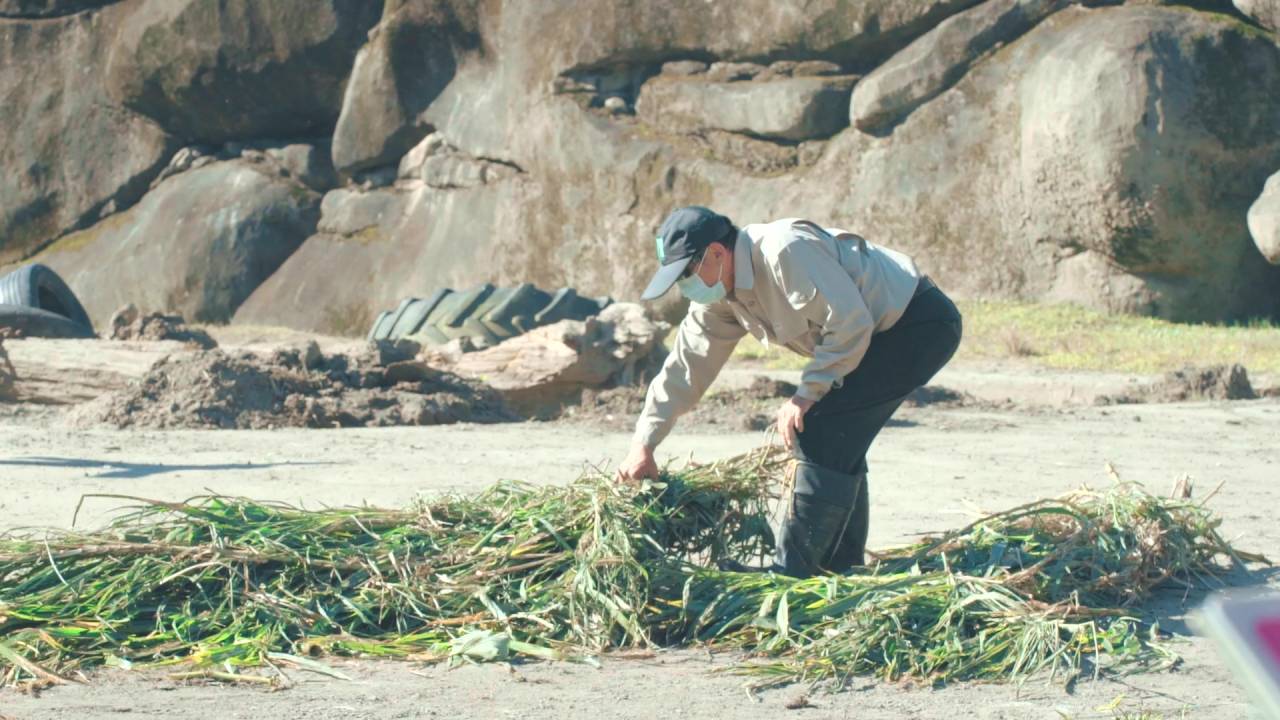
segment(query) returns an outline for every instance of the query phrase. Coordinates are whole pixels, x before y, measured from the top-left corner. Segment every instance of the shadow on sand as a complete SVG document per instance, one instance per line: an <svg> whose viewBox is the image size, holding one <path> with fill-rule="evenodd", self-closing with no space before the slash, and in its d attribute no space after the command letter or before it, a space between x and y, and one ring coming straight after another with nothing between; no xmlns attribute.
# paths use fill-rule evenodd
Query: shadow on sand
<svg viewBox="0 0 1280 720"><path fill-rule="evenodd" d="M29 457L0 460L0 466L29 466L76 469L106 469L106 472L94 473L89 477L116 479L134 479L160 474L187 471L218 471L257 470L285 466L295 467L333 465L338 463L326 461L311 462L247 463L185 464L135 463L122 461L56 457Z"/></svg>

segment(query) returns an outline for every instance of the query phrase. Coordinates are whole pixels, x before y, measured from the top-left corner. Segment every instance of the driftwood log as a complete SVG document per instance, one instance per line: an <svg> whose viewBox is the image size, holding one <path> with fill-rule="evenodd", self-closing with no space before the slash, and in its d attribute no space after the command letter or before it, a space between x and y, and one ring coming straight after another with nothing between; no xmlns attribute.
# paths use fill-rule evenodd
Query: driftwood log
<svg viewBox="0 0 1280 720"><path fill-rule="evenodd" d="M640 305L618 302L586 321L567 320L536 329L481 351L439 355L436 359L448 363L447 369L461 376L483 381L501 393L509 404L519 412L535 416L552 412L567 403L576 401L584 388L605 388L647 382L657 370L665 356L663 341L670 325L649 318Z"/></svg>

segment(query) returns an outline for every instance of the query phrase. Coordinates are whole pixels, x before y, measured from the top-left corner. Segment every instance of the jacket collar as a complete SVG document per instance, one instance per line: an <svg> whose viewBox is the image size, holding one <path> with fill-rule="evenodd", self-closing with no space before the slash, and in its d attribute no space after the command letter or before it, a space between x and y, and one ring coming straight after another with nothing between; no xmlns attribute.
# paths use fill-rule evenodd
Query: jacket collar
<svg viewBox="0 0 1280 720"><path fill-rule="evenodd" d="M739 231L734 250L734 297L740 297L739 290L753 295L754 281L754 264L753 260L754 244L750 236L744 228Z"/></svg>

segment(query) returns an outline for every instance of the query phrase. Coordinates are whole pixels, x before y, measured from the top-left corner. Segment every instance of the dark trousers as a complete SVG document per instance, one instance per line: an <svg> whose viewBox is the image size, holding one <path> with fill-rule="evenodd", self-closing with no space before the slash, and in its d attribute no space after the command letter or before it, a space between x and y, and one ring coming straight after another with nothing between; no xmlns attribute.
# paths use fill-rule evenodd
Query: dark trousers
<svg viewBox="0 0 1280 720"><path fill-rule="evenodd" d="M803 432L798 435L797 458L834 472L825 473L813 501L853 508L841 538L852 549L853 564L859 564L868 526L869 506L865 478L867 469L866 454L874 439L907 397L930 380L954 355L962 334L962 317L951 300L934 286L914 296L900 319L888 330L874 335L861 364L805 414Z"/></svg>

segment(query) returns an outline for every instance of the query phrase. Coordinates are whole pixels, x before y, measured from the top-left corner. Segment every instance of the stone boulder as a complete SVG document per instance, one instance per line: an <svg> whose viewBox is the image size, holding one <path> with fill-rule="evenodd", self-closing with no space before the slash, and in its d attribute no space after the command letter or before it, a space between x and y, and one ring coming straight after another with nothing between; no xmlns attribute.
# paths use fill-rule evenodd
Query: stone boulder
<svg viewBox="0 0 1280 720"><path fill-rule="evenodd" d="M100 11L30 21L0 20L0 127L4 127L4 139L0 141L0 265L18 261L65 232L96 220L102 211L134 203L177 146L160 127L138 114L115 107L103 91L102 58L110 56L112 31L127 8L119 4ZM38 8L68 10L67 3L19 3L18 9L34 12Z"/></svg>
<svg viewBox="0 0 1280 720"><path fill-rule="evenodd" d="M392 0L385 6L383 19L370 34L370 40L358 53L342 102L342 109L334 132L333 162L345 175L394 163L433 129L421 114L453 78L457 65L457 55L476 43L469 27L475 23L454 10L454 5L440 0Z"/></svg>
<svg viewBox="0 0 1280 720"><path fill-rule="evenodd" d="M1087 263L1131 291L1098 298L1098 287L1058 285L1064 298L1180 319L1203 320L1271 312L1277 308L1277 274L1255 253L1244 222L1247 206L1263 179L1280 164L1280 47L1228 16L1151 7L1125 7L1092 11L1075 11L1039 35L1038 57L1018 83L1020 149L1017 168L1027 242L1057 248L1078 264Z"/></svg>
<svg viewBox="0 0 1280 720"><path fill-rule="evenodd" d="M1233 0L1235 6L1240 12L1249 17L1264 27L1276 32L1280 32L1280 0Z"/></svg>
<svg viewBox="0 0 1280 720"><path fill-rule="evenodd" d="M1269 178L1260 197L1250 207L1247 218L1249 230L1258 249L1268 261L1274 265L1280 265L1280 172Z"/></svg>
<svg viewBox="0 0 1280 720"><path fill-rule="evenodd" d="M548 91L603 108L612 96L631 106L642 82L668 61L697 57L729 62L802 54L797 60L835 62L855 70L868 69L948 16L976 4L980 0L817 0L801 6L768 0L709 3L674 0L582 0L578 2L504 2L499 21L473 20L458 0L400 0L395 5L454 19L424 26L423 36L433 42L441 32L448 38L457 69L449 69L452 79L427 106L401 99L430 93L388 91L390 79L406 89L413 80L377 58L383 51L370 46L367 61L354 71L335 139L334 159L340 170L348 173L395 162L395 146L404 152L431 129L446 129L452 143L473 155L507 159L528 168L540 157L557 166L551 173L576 172L596 160L558 156L571 150L546 137L545 123L563 121L561 109L545 107ZM418 66L422 82L430 78L419 59L408 67ZM598 162L604 168L612 152L602 152ZM571 151L581 156L583 145L575 143ZM533 137L550 141L541 146Z"/></svg>
<svg viewBox="0 0 1280 720"><path fill-rule="evenodd" d="M700 77L682 78L661 75L646 82L641 89L636 106L637 115L649 124L668 131L685 132L715 129L766 138L796 142L829 137L848 125L847 111L850 93L857 79L851 76L782 78L758 82L720 82L704 80Z"/></svg>
<svg viewBox="0 0 1280 720"><path fill-rule="evenodd" d="M117 40L106 62L107 85L112 98L119 104L155 120L169 132L189 142L218 143L234 139L328 135L332 129L353 58L378 17L379 4L360 0L136 0L123 5L129 10L119 27Z"/></svg>
<svg viewBox="0 0 1280 720"><path fill-rule="evenodd" d="M529 54L539 63L523 67L521 71L559 74L571 69L602 68L627 62L640 63L695 57L734 61L802 55L801 60L824 59L860 71L875 65L952 14L977 4L981 0L815 0L801 4L762 0L740 0L730 3L689 2L682 0L585 0L571 3L517 3L504 6L504 26L515 45L502 45L503 53Z"/></svg>
<svg viewBox="0 0 1280 720"><path fill-rule="evenodd" d="M876 130L894 122L944 90L964 75L970 65L995 47L1018 38L1049 14L1065 6L1068 0L989 0L982 4L949 18L878 67L859 83L852 95L851 122L862 131Z"/></svg>
<svg viewBox="0 0 1280 720"><path fill-rule="evenodd" d="M197 322L225 322L236 309L313 231L319 214L320 195L292 180L262 170L261 166L239 160L220 162L176 175L161 183L132 208L59 240L38 257L68 280L96 324L106 323L115 309L131 302L144 314L157 311L176 312Z"/></svg>

